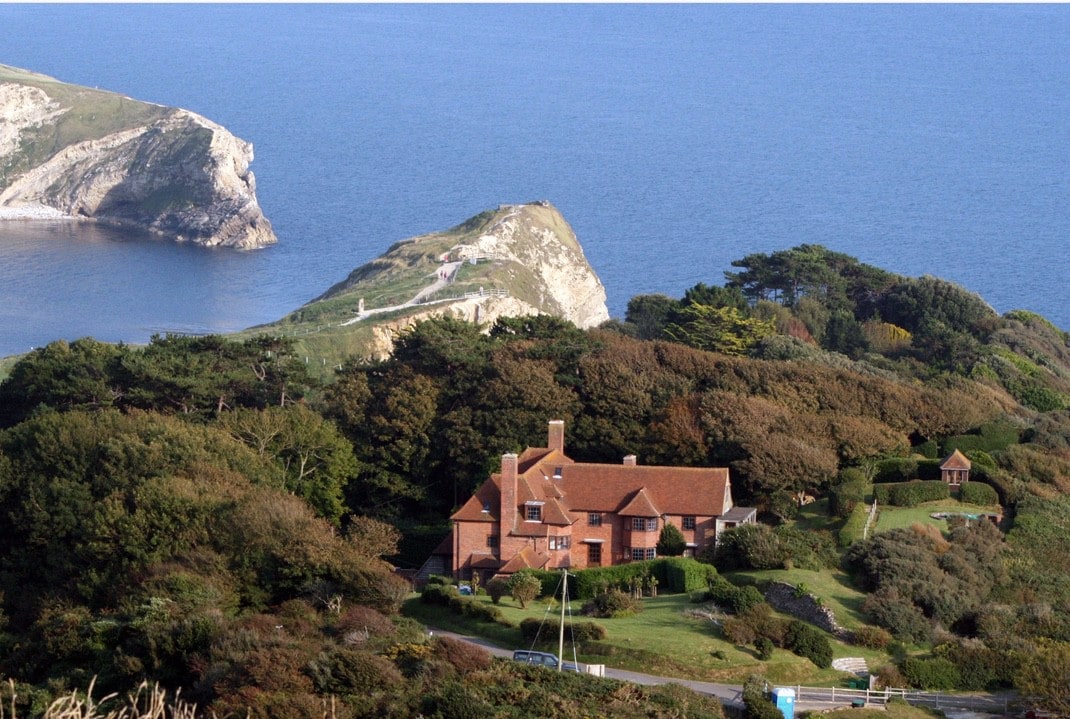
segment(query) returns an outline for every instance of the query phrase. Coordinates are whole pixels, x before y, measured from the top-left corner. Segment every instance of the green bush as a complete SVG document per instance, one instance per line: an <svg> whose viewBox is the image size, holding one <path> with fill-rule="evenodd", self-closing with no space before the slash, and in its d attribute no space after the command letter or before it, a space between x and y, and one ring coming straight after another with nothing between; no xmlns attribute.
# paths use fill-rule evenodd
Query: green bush
<svg viewBox="0 0 1070 719"><path fill-rule="evenodd" d="M721 571L736 569L782 569L786 554L778 538L769 526L762 524L746 524L724 531L718 542L715 557L716 566Z"/></svg>
<svg viewBox="0 0 1070 719"><path fill-rule="evenodd" d="M774 645L772 641L765 637L760 637L755 640L754 644L758 659L762 661L767 661L772 658L774 650Z"/></svg>
<svg viewBox="0 0 1070 719"><path fill-rule="evenodd" d="M968 481L960 486L960 493L959 497L962 502L985 506L999 504L999 498L995 489L989 485L978 481Z"/></svg>
<svg viewBox="0 0 1070 719"><path fill-rule="evenodd" d="M852 643L859 646L871 649L882 650L886 649L892 640L891 634L883 628L865 625L854 630L852 634Z"/></svg>
<svg viewBox="0 0 1070 719"><path fill-rule="evenodd" d="M707 593L707 600L713 602L727 612L734 614L740 614L757 605L765 602L765 598L757 588L752 586L738 587L732 584L722 577L718 577L711 585Z"/></svg>
<svg viewBox="0 0 1070 719"><path fill-rule="evenodd" d="M882 460L877 463L874 479L874 483L898 483L910 481L917 478L918 464L917 460L910 458L891 458Z"/></svg>
<svg viewBox="0 0 1070 719"><path fill-rule="evenodd" d="M863 533L868 517L870 507L863 503L855 505L855 506L847 520L837 534L837 543L840 548L844 548L848 547L854 543L863 539Z"/></svg>
<svg viewBox="0 0 1070 719"><path fill-rule="evenodd" d="M488 582L486 586L487 593L491 598L492 602L496 605L500 603L501 598L509 594L508 581L501 577L495 577Z"/></svg>
<svg viewBox="0 0 1070 719"><path fill-rule="evenodd" d="M744 719L783 719L783 714L771 700L765 688L767 683L766 679L760 675L750 675L743 685L742 698L745 706Z"/></svg>
<svg viewBox="0 0 1070 719"><path fill-rule="evenodd" d="M454 585L435 583L433 584L429 582L424 588L421 594L421 601L426 604L432 604L442 606L449 606L452 599L459 597L458 589Z"/></svg>
<svg viewBox="0 0 1070 719"><path fill-rule="evenodd" d="M560 630L560 622L555 619L539 619L530 617L523 620L520 625L521 637L525 645L531 645L537 642L548 644L558 641ZM607 635L605 626L589 621L566 623L565 630L565 640L580 643L605 639Z"/></svg>
<svg viewBox="0 0 1070 719"><path fill-rule="evenodd" d="M850 515L856 505L864 503L869 484L864 473L859 468L849 468L841 472L837 482L830 488L829 497L829 514L836 517L846 517Z"/></svg>
<svg viewBox="0 0 1070 719"><path fill-rule="evenodd" d="M342 695L355 694L366 694L396 686L403 681L403 677L391 661L385 658L363 650L342 647L320 655L317 659L310 663L307 671L317 691L326 694Z"/></svg>
<svg viewBox="0 0 1070 719"><path fill-rule="evenodd" d="M507 585L509 589L511 596L524 608L528 602L539 596L542 589L542 585L537 576L528 570L520 570L512 575L509 579Z"/></svg>
<svg viewBox="0 0 1070 719"><path fill-rule="evenodd" d="M910 482L874 485L874 498L880 504L904 507L912 507L925 502L947 499L950 497L950 490L947 484L939 480L918 480Z"/></svg>
<svg viewBox="0 0 1070 719"><path fill-rule="evenodd" d="M827 668L831 666L833 652L832 647L827 635L816 627L798 620L790 622L785 640L785 646L795 654L809 659L820 668Z"/></svg>
<svg viewBox="0 0 1070 719"><path fill-rule="evenodd" d="M629 594L616 589L612 589L607 592L598 595L583 606L581 614L602 618L608 618L628 616L642 611L643 607L641 602Z"/></svg>
<svg viewBox="0 0 1070 719"><path fill-rule="evenodd" d="M928 659L922 659L914 657L907 657L899 667L903 676L912 687L930 690L950 691L958 687L960 680L959 672L955 665L947 659L940 657Z"/></svg>

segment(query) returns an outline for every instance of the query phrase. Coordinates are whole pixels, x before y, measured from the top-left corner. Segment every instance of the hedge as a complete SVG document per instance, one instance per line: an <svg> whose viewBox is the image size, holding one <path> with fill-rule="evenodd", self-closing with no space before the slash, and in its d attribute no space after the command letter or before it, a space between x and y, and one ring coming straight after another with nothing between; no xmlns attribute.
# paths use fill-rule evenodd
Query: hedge
<svg viewBox="0 0 1070 719"><path fill-rule="evenodd" d="M874 497L878 504L906 507L912 507L925 502L950 498L949 485L939 480L931 480L925 481L915 480L917 481L889 484L874 485Z"/></svg>
<svg viewBox="0 0 1070 719"><path fill-rule="evenodd" d="M964 453L981 450L989 453L1005 449L1011 445L1019 443L1020 439L1019 429L1014 425L1008 422L994 421L981 426L979 434L967 434L953 436L944 441L944 452L946 456L956 449Z"/></svg>
<svg viewBox="0 0 1070 719"><path fill-rule="evenodd" d="M852 544L863 539L863 533L870 509L870 506L863 503L856 504L849 517L839 531L837 537L837 543L842 548L848 547Z"/></svg>
<svg viewBox="0 0 1070 719"><path fill-rule="evenodd" d="M960 501L967 503L979 505L994 505L999 503L999 498L995 489L989 485L978 481L968 481L960 486Z"/></svg>
<svg viewBox="0 0 1070 719"><path fill-rule="evenodd" d="M765 602L765 598L759 590L753 586L737 587L725 579L719 577L711 583L705 597L706 601L712 601L727 612L733 614L740 614L757 605Z"/></svg>
<svg viewBox="0 0 1070 719"><path fill-rule="evenodd" d="M635 580L651 575L657 580L659 592L668 593L687 593L705 589L718 574L714 567L691 558L673 557L653 560L632 562L625 564L584 569L569 573L568 591L570 599L590 600L610 587L627 591ZM560 572L541 570L533 573L542 583L541 596L559 596Z"/></svg>

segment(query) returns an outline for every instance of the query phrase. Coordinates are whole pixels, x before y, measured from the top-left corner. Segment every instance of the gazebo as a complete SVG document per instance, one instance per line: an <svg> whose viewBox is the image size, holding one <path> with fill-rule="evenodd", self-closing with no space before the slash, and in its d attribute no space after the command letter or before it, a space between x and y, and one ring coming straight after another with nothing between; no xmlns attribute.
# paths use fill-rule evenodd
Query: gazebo
<svg viewBox="0 0 1070 719"><path fill-rule="evenodd" d="M941 472L941 479L950 486L958 486L968 481L971 464L970 460L957 449L956 449L944 459L940 466Z"/></svg>

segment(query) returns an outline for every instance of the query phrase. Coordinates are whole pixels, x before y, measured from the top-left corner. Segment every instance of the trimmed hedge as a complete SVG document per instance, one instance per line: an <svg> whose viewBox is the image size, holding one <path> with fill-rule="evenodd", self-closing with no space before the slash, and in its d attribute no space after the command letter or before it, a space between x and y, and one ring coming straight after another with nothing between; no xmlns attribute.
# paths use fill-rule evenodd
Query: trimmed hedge
<svg viewBox="0 0 1070 719"><path fill-rule="evenodd" d="M692 558L672 557L653 560L632 562L626 564L584 569L569 573L568 591L570 599L589 600L609 589L616 588L628 591L633 581L651 575L657 580L659 592L668 593L687 593L705 589L714 578L718 576L716 568L711 565L702 563ZM542 583L541 596L559 596L560 572L540 570L532 572Z"/></svg>
<svg viewBox="0 0 1070 719"><path fill-rule="evenodd" d="M999 503L999 498L995 489L989 485L978 481L968 481L960 486L960 501L972 504L981 505L994 505Z"/></svg>
<svg viewBox="0 0 1070 719"><path fill-rule="evenodd" d="M946 499L950 498L949 486L940 480L918 481L878 485L874 485L874 497L879 504L906 507L912 507L925 502Z"/></svg>
<svg viewBox="0 0 1070 719"><path fill-rule="evenodd" d="M839 547L844 548L848 547L854 543L863 539L863 533L870 509L865 503L860 503L855 506L850 515L838 533L837 540Z"/></svg>

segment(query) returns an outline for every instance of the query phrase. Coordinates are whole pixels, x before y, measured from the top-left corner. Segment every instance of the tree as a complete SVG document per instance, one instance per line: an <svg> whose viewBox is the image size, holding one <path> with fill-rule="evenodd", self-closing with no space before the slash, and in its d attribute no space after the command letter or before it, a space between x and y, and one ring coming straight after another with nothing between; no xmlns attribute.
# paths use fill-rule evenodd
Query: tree
<svg viewBox="0 0 1070 719"><path fill-rule="evenodd" d="M672 340L699 349L720 352L725 354L742 355L764 338L773 335L776 327L772 321L746 318L740 310L733 307L714 307L706 305L694 304L685 307L675 313L674 321L665 327L665 335Z"/></svg>
<svg viewBox="0 0 1070 719"><path fill-rule="evenodd" d="M536 598L541 590L541 583L538 578L528 571L520 570L512 575L508 581L508 586L511 596L520 604L521 608L526 608L526 603Z"/></svg>
<svg viewBox="0 0 1070 719"><path fill-rule="evenodd" d="M1032 651L1022 652L1019 656L1020 666L1014 677L1014 686L1022 696L1031 698L1042 708L1063 715L1070 714L1070 646L1070 642L1040 639Z"/></svg>
<svg viewBox="0 0 1070 719"><path fill-rule="evenodd" d="M255 450L259 455L273 458L286 471L285 487L307 501L319 515L337 525L344 513L343 494L345 488L357 472L358 466L350 444L332 423L304 405L292 405L287 407L271 407L262 410L242 409L222 414L220 424L233 436Z"/></svg>
<svg viewBox="0 0 1070 719"><path fill-rule="evenodd" d="M666 522L661 531L659 537L656 547L657 554L660 556L679 556L683 554L686 548L686 541L684 536L680 530L673 524Z"/></svg>
<svg viewBox="0 0 1070 719"><path fill-rule="evenodd" d="M397 554L402 535L398 529L388 523L366 516L350 515L346 532L346 537L362 556L374 559L379 559Z"/></svg>
<svg viewBox="0 0 1070 719"><path fill-rule="evenodd" d="M628 303L625 316L626 322L635 326L635 336L639 339L655 339L660 337L669 317L671 312L679 307L679 302L663 294L652 294L648 295L638 295L631 298Z"/></svg>

